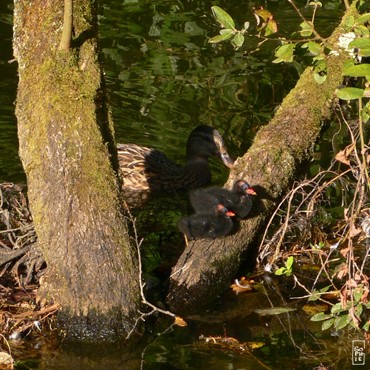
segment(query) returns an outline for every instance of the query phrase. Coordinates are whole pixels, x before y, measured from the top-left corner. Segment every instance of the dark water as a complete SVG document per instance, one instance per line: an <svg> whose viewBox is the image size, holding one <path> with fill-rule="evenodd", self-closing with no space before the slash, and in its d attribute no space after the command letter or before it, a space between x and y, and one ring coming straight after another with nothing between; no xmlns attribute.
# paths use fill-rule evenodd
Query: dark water
<svg viewBox="0 0 370 370"><path fill-rule="evenodd" d="M250 145L260 126L266 124L279 104L298 78L299 65L276 65L272 63L274 49L278 43L265 44L256 52L256 40L248 36L246 46L236 52L228 44L213 46L207 43L207 38L218 34L218 29L211 15L210 7L216 2L206 1L157 1L100 1L101 44L118 142L133 142L163 150L170 157L179 162L184 160L186 136L198 123L211 125L221 130L230 153L235 157L243 154ZM17 369L23 369L230 369L312 369L322 363L331 364L338 369L351 368L351 339L332 335L329 331L322 333L316 323L312 323L299 306L296 312L275 316L260 316L254 310L258 308L288 304L280 294L271 293L268 300L266 295L258 291L251 294L237 296L230 294L223 296L204 315L187 319L187 328L175 327L167 331L170 322L166 319L160 320L152 330L148 340L135 349L103 347L96 350L78 348L48 351L48 338L39 338L26 341L30 355L19 352ZM3 6L0 13L0 128L0 181L25 182L18 155L14 104L17 82L16 63L8 63L12 58L11 40L12 34L12 4ZM144 260L154 285L159 284L153 273L169 267L161 265L162 260L176 258L182 247L182 241L174 225L176 220L186 209L186 203L171 199L152 199L151 211L138 215L139 228L145 237ZM287 2L269 1L268 6L277 19L281 36L289 36L301 21ZM199 340L199 335L235 337L239 342L263 342L264 346L250 353L233 347L226 348ZM254 25L254 18L249 8L260 4L246 1L222 1L217 3L230 13L239 25L248 20ZM338 21L341 11L333 2L326 2L318 18L323 36L329 34ZM214 182L221 184L228 172L216 161L212 161Z"/></svg>

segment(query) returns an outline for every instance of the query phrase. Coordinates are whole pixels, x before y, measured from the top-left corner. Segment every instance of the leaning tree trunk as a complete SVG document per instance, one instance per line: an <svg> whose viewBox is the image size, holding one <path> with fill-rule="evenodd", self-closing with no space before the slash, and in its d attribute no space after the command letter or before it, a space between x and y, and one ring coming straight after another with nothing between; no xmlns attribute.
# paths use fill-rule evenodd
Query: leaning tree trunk
<svg viewBox="0 0 370 370"><path fill-rule="evenodd" d="M312 68L307 68L294 88L284 100L272 121L257 134L253 144L249 150L242 158L238 158L226 184L230 189L235 179L241 178L245 179L256 188L261 199L254 212L254 217L241 223L241 227L237 234L212 241L198 240L190 243L172 270L168 299L171 309L176 312L189 312L206 303L224 291L231 283L240 265L241 257L248 249L260 234L266 219L276 207L278 199L287 188L292 180L298 165L307 158L320 132L323 120L329 117L331 112L330 102L342 81L343 64L349 57L347 53L343 52L336 56L332 55L328 57L328 78L322 86L314 82ZM343 26L348 16L357 14L354 3L342 20L341 24L330 38L330 43L336 43L339 35L345 33Z"/></svg>
<svg viewBox="0 0 370 370"><path fill-rule="evenodd" d="M19 80L16 111L18 127L20 155L27 177L29 201L38 238L38 245L49 267L41 286L47 297L61 304L61 313L59 317L69 335L93 339L104 338L110 339L129 330L139 303L138 269L135 255L130 246L125 220L120 206L119 187L110 159L109 148L113 148L113 131L111 119L106 105L97 53L97 23L96 2L92 0L74 0L73 16L75 37L71 49L59 50L63 19L63 0L43 1L17 0L14 9L14 52L19 64Z"/></svg>

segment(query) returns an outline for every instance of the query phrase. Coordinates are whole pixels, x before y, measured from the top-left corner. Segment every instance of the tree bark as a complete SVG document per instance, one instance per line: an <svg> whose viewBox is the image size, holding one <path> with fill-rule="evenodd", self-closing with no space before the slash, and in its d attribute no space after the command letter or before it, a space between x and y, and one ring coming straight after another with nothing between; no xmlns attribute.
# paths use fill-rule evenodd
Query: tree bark
<svg viewBox="0 0 370 370"><path fill-rule="evenodd" d="M330 55L327 60L327 80L321 86L314 81L312 68L307 68L301 76L297 84L284 100L272 121L258 132L252 146L242 158L238 158L225 186L230 188L235 180L241 178L246 180L257 190L259 201L254 208L253 217L241 222L239 231L234 235L212 241L198 240L190 243L172 270L168 300L171 310L181 313L196 310L227 289L238 271L242 255L246 253L256 256L259 251L252 250L253 243L261 233L266 219L276 207L278 199L289 186L300 163L308 157L321 130L322 122L330 116L331 110L330 103L336 90L342 82L342 71L344 62L350 58L346 52L341 52L338 56ZM343 17L341 24L328 40L335 45L339 35L346 32L343 27L348 17L357 13L354 3Z"/></svg>
<svg viewBox="0 0 370 370"><path fill-rule="evenodd" d="M97 17L96 2L92 0L74 0L74 48L69 50L59 50L63 18L63 0L43 1L17 0L14 9L14 52L19 64L19 80L16 111L18 126L20 156L27 176L29 201L38 238L38 245L49 267L40 288L48 298L60 303L62 308L58 317L70 337L76 338L113 340L129 332L140 301L137 258L129 243L126 222L122 212L118 181L110 159L113 146L113 127L109 111L105 103L105 95L97 50Z"/></svg>

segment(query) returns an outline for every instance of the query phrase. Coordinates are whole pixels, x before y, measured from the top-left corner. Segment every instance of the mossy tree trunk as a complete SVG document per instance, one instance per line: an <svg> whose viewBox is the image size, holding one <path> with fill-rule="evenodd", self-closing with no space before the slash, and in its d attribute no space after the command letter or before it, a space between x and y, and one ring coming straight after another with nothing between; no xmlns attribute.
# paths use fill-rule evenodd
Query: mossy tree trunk
<svg viewBox="0 0 370 370"><path fill-rule="evenodd" d="M122 212L117 178L110 159L115 157L114 151L112 122L106 105L97 48L97 23L96 0L73 0L74 41L70 50L59 50L63 21L63 0L43 1L17 0L14 9L14 50L19 66L19 80L16 111L18 126L20 156L27 176L29 201L38 238L38 245L49 266L42 284L42 291L50 298L61 304L60 319L70 336L94 339L115 339L130 329L140 301L136 255L130 246L125 219Z"/></svg>
<svg viewBox="0 0 370 370"><path fill-rule="evenodd" d="M257 251L250 250L254 241L264 232L263 227L266 223L266 219L276 207L278 200L287 189L293 179L298 167L309 155L320 132L323 120L329 118L331 113L331 102L343 79L342 74L344 63L350 58L346 52L341 52L338 56L332 55L328 57L327 64L328 69L326 82L320 85L314 81L312 68L307 68L300 78L297 84L284 100L272 121L257 134L253 144L249 150L243 157L238 159L225 186L231 188L234 181L239 178L245 179L257 190L260 201L254 210L252 218L241 222L240 230L234 235L212 241L198 240L190 243L172 270L170 290L168 297L168 301L172 310L181 313L196 309L205 304L228 288L236 276L242 256L247 252L256 258ZM354 3L343 17L342 21L329 40L333 44L337 43L338 36L345 32L343 25L349 16L358 14Z"/></svg>

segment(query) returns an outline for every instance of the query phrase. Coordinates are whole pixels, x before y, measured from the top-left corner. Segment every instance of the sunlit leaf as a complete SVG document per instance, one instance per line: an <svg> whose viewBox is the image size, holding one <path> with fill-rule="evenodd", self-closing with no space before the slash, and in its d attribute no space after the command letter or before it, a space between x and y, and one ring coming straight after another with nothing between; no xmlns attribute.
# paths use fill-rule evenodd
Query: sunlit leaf
<svg viewBox="0 0 370 370"><path fill-rule="evenodd" d="M247 31L248 30L250 26L250 22L246 21L244 24L243 28L243 32Z"/></svg>
<svg viewBox="0 0 370 370"><path fill-rule="evenodd" d="M370 56L370 48L368 49L363 49L365 48L361 49L358 51L358 55L361 57L366 57Z"/></svg>
<svg viewBox="0 0 370 370"><path fill-rule="evenodd" d="M278 58L272 62L274 63L278 63L282 61L285 62L292 62L293 60L293 53L295 49L295 45L293 44L286 44L281 46L276 49L275 56Z"/></svg>
<svg viewBox="0 0 370 370"><path fill-rule="evenodd" d="M257 26L262 25L256 29L262 33L266 36L268 36L272 34L277 32L278 28L273 16L271 12L266 9L262 7L261 7L257 9L253 9L253 12L256 18L257 22ZM261 20L262 17L262 22Z"/></svg>
<svg viewBox="0 0 370 370"><path fill-rule="evenodd" d="M278 276L285 274L287 271L286 267L283 267L279 268L279 269L275 271L275 275L279 275Z"/></svg>
<svg viewBox="0 0 370 370"><path fill-rule="evenodd" d="M365 123L366 122L370 119L370 102L367 102L365 106L363 108L361 112L362 119Z"/></svg>
<svg viewBox="0 0 370 370"><path fill-rule="evenodd" d="M307 43L307 47L310 53L314 54L312 55L317 55L321 53L321 47L318 43L310 41Z"/></svg>
<svg viewBox="0 0 370 370"><path fill-rule="evenodd" d="M264 29L264 35L267 36L268 36L277 32L278 30L277 24L275 20L274 20L272 16L271 17L267 22L267 24L265 28Z"/></svg>
<svg viewBox="0 0 370 370"><path fill-rule="evenodd" d="M355 21L354 17L351 15L347 17L345 21L345 27L346 25L349 29L350 28L354 25Z"/></svg>
<svg viewBox="0 0 370 370"><path fill-rule="evenodd" d="M370 19L370 13L366 13L362 15L356 19L356 24L360 24L368 22Z"/></svg>
<svg viewBox="0 0 370 370"><path fill-rule="evenodd" d="M346 68L344 70L342 74L343 76L358 77L363 77L367 76L369 77L368 79L370 80L370 64L356 64L358 65L353 65Z"/></svg>
<svg viewBox="0 0 370 370"><path fill-rule="evenodd" d="M336 95L341 99L343 100L347 100L358 99L364 96L364 90L359 88L355 88L350 87L346 88L339 89L336 91Z"/></svg>
<svg viewBox="0 0 370 370"><path fill-rule="evenodd" d="M357 48L362 49L362 48L366 49L370 48L370 39L366 38L357 38L349 43L349 48Z"/></svg>
<svg viewBox="0 0 370 370"><path fill-rule="evenodd" d="M335 157L336 160L347 165L350 165L349 157L353 151L355 147L355 144L353 143L349 145L345 148L345 149L338 152Z"/></svg>
<svg viewBox="0 0 370 370"><path fill-rule="evenodd" d="M299 32L302 37L307 37L311 36L313 32L312 27L309 23L305 21L300 24L301 30Z"/></svg>
<svg viewBox="0 0 370 370"><path fill-rule="evenodd" d="M289 256L286 262L286 265L287 269L291 269L293 264L294 260L293 256Z"/></svg>
<svg viewBox="0 0 370 370"><path fill-rule="evenodd" d="M177 316L176 315L174 324L178 326L183 327L187 326L187 325L186 321L181 318L182 317Z"/></svg>
<svg viewBox="0 0 370 370"><path fill-rule="evenodd" d="M244 37L239 31L234 37L231 42L235 48L236 49L240 48L243 45L244 41Z"/></svg>
<svg viewBox="0 0 370 370"><path fill-rule="evenodd" d="M312 1L314 2L309 2L309 4L307 5L317 7L322 7L322 3L318 1Z"/></svg>
<svg viewBox="0 0 370 370"><path fill-rule="evenodd" d="M339 302L332 306L331 311L332 314L337 314L342 312L346 309L343 309L342 304L343 303Z"/></svg>
<svg viewBox="0 0 370 370"><path fill-rule="evenodd" d="M240 280L236 279L235 278L235 283L231 285L232 290L238 294L239 293L243 292L252 291L253 290L254 280L249 280L244 277L243 276Z"/></svg>
<svg viewBox="0 0 370 370"><path fill-rule="evenodd" d="M226 32L222 33L219 35L213 37L208 40L209 43L218 43L229 39L233 37L234 33L231 29L231 32ZM226 29L222 31L230 31L230 29Z"/></svg>
<svg viewBox="0 0 370 370"><path fill-rule="evenodd" d="M260 8L256 9L254 7L253 12L253 13L259 17L260 17L265 21L266 21L272 17L272 13L265 9L261 6Z"/></svg>
<svg viewBox="0 0 370 370"><path fill-rule="evenodd" d="M231 16L221 8L217 6L212 6L214 7L211 7L213 14L216 19L221 25L224 28L228 28L235 29L235 24Z"/></svg>
<svg viewBox="0 0 370 370"><path fill-rule="evenodd" d="M364 37L369 37L370 32L368 28L365 26L361 24L354 27L354 31L356 34L356 35Z"/></svg>

